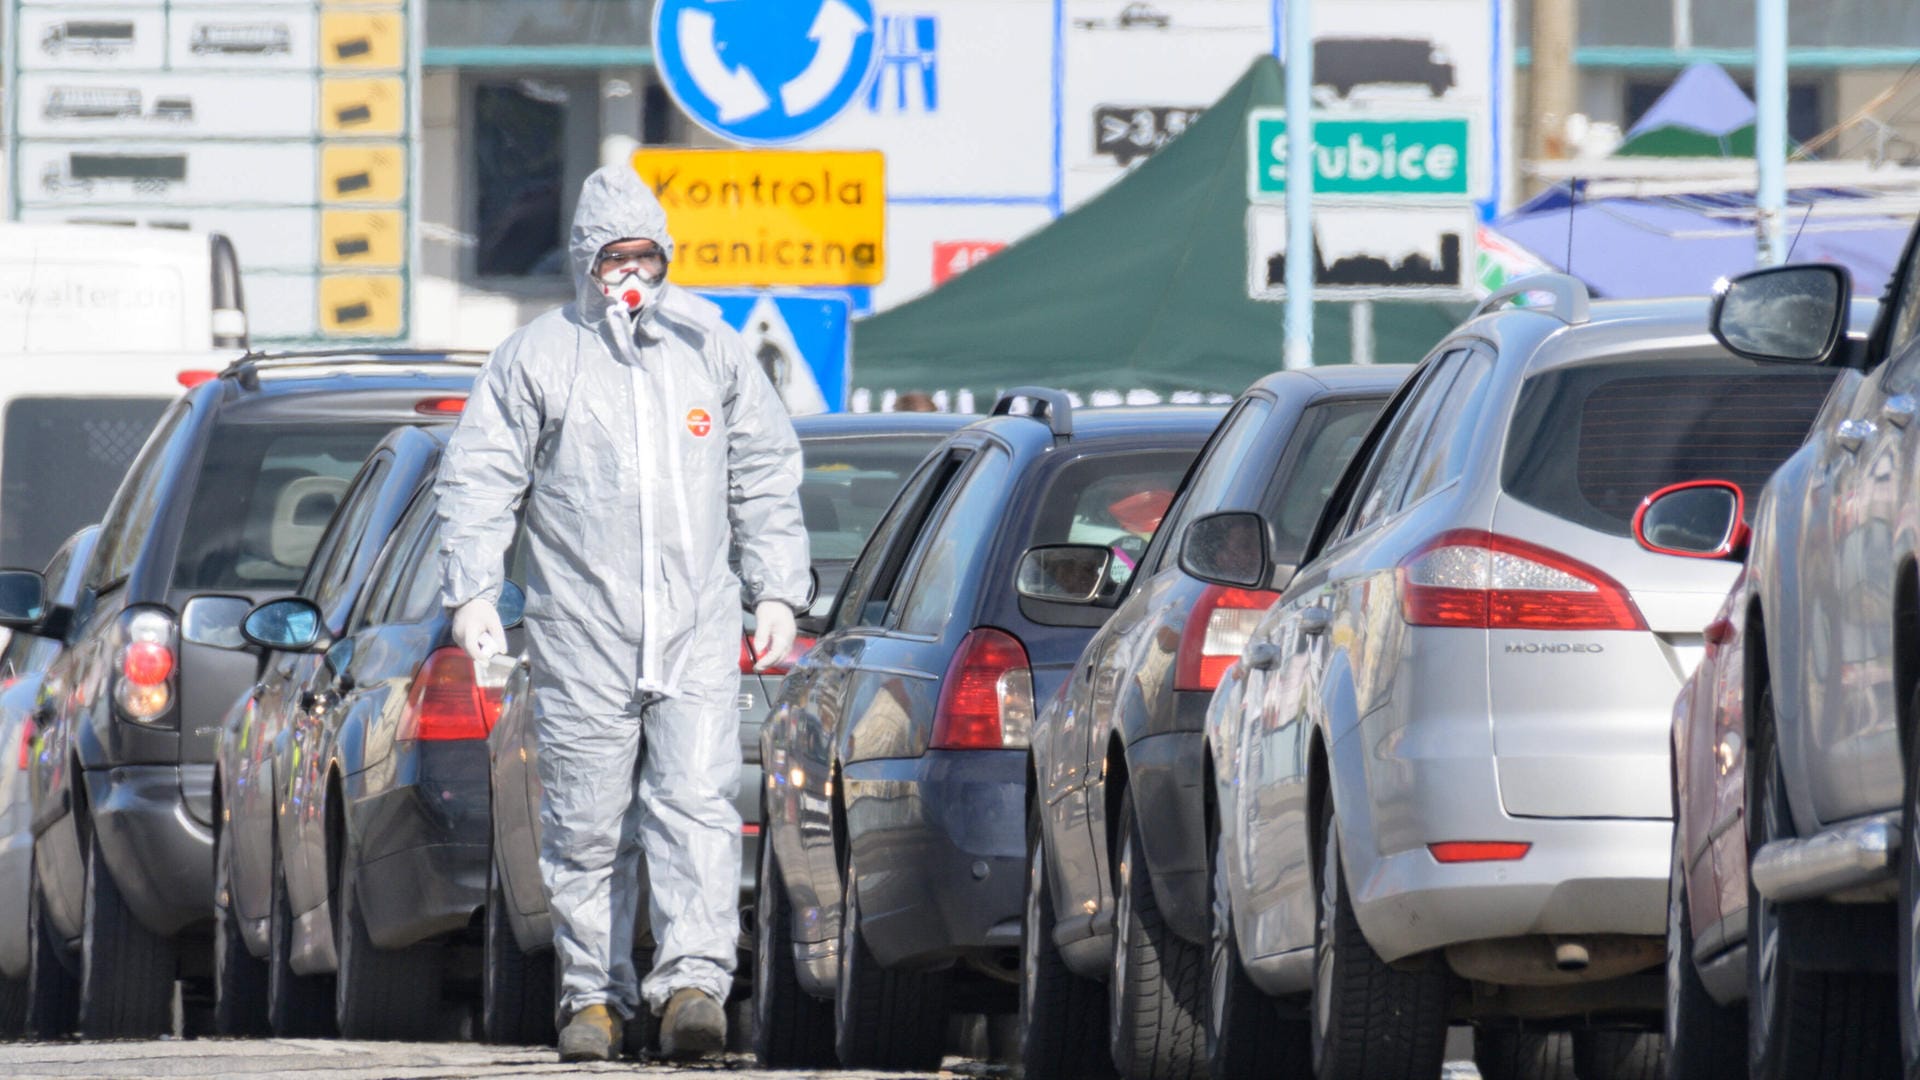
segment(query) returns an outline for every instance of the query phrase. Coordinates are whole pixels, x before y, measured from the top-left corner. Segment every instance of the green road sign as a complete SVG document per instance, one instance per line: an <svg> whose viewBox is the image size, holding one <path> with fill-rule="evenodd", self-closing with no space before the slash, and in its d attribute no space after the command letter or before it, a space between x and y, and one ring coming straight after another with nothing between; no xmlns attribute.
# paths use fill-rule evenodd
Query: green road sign
<svg viewBox="0 0 1920 1080"><path fill-rule="evenodd" d="M1314 194L1332 197L1380 197L1392 199L1468 198L1473 195L1469 163L1471 158L1470 123L1467 117L1342 117L1317 117L1314 122ZM1282 197L1286 189L1287 154L1286 119L1279 111L1263 111L1250 115L1250 196L1256 200Z"/></svg>

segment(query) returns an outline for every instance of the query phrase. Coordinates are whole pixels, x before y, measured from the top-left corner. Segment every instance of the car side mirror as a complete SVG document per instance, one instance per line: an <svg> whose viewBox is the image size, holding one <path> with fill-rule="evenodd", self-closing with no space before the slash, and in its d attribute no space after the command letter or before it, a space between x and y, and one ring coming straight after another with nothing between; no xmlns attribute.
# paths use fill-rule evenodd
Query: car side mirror
<svg viewBox="0 0 1920 1080"><path fill-rule="evenodd" d="M1062 544L1036 547L1024 553L1016 573L1016 591L1023 597L1050 602L1081 605L1091 604L1099 599L1106 584L1113 557L1113 551L1104 545Z"/></svg>
<svg viewBox="0 0 1920 1080"><path fill-rule="evenodd" d="M309 651L321 646L325 640L322 614L315 603L302 597L288 597L265 602L249 612L241 624L241 632L247 641L263 648L293 652Z"/></svg>
<svg viewBox="0 0 1920 1080"><path fill-rule="evenodd" d="M1717 284L1711 314L1712 335L1735 355L1755 361L1819 364L1833 358L1846 327L1852 288L1848 270L1831 264L1804 264L1762 268Z"/></svg>
<svg viewBox="0 0 1920 1080"><path fill-rule="evenodd" d="M1202 581L1232 588L1265 589L1276 576L1270 553L1267 524L1259 514L1245 511L1221 511L1199 517L1190 523L1180 541L1179 564L1184 572Z"/></svg>
<svg viewBox="0 0 1920 1080"><path fill-rule="evenodd" d="M524 618L527 598L524 589L516 583L509 580L503 583L496 607L503 629L512 629L520 625Z"/></svg>
<svg viewBox="0 0 1920 1080"><path fill-rule="evenodd" d="M249 642L242 629L242 625L251 612L252 602L244 597L208 595L193 597L183 606L181 614L181 637L186 642L237 651L246 648Z"/></svg>
<svg viewBox="0 0 1920 1080"><path fill-rule="evenodd" d="M0 626L32 633L49 613L45 579L39 571L24 570L0 570Z"/></svg>
<svg viewBox="0 0 1920 1080"><path fill-rule="evenodd" d="M1737 484L1719 480L1699 480L1670 485L1647 496L1636 512L1632 526L1635 539L1644 549L1661 554L1695 558L1719 559L1736 558L1743 554L1751 533L1744 521L1744 494Z"/></svg>

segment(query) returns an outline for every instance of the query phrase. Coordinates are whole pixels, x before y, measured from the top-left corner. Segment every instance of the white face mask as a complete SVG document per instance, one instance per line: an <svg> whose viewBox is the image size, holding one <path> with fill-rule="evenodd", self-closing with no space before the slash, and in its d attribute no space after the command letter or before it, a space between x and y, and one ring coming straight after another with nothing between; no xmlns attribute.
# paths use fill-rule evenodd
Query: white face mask
<svg viewBox="0 0 1920 1080"><path fill-rule="evenodd" d="M604 255L598 260L597 280L604 296L621 303L634 318L658 301L665 278L665 260L657 255L650 257L611 258Z"/></svg>

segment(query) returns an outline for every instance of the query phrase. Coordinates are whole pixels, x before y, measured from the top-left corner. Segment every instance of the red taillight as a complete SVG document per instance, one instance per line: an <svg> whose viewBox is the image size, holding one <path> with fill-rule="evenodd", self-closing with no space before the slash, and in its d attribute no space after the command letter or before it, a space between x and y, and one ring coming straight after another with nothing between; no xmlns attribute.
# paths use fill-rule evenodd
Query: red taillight
<svg viewBox="0 0 1920 1080"><path fill-rule="evenodd" d="M1175 690L1214 691L1227 670L1240 655L1264 613L1278 597L1277 593L1261 590L1249 590L1208 585L1189 615L1180 639L1175 670Z"/></svg>
<svg viewBox="0 0 1920 1080"><path fill-rule="evenodd" d="M742 824L742 832L743 836L752 837L757 837L761 835L762 827L759 823L748 822Z"/></svg>
<svg viewBox="0 0 1920 1080"><path fill-rule="evenodd" d="M970 632L963 640L945 675L933 725L931 743L933 749L1001 749L1027 746L1032 722L1034 694L1027 652L1015 637L999 629L981 628Z"/></svg>
<svg viewBox="0 0 1920 1080"><path fill-rule="evenodd" d="M404 740L436 741L486 738L502 707L503 689L482 688L476 680L473 662L459 647L445 647L431 654L415 675L397 737Z"/></svg>
<svg viewBox="0 0 1920 1080"><path fill-rule="evenodd" d="M122 652L122 672L126 680L139 686L153 686L164 684L174 670L174 658L171 648L156 642L137 641L130 643Z"/></svg>
<svg viewBox="0 0 1920 1080"><path fill-rule="evenodd" d="M30 766L33 743L37 733L37 727L34 721L29 717L23 726L21 743L18 756L18 766L21 771L27 770Z"/></svg>
<svg viewBox="0 0 1920 1080"><path fill-rule="evenodd" d="M418 401L415 406L415 412L422 415L458 415L463 411L467 398L463 396L451 396L447 397L428 398Z"/></svg>
<svg viewBox="0 0 1920 1080"><path fill-rule="evenodd" d="M1541 546L1479 530L1457 530L1440 535L1402 562L1397 573L1404 621L1415 626L1542 630L1645 630L1646 624L1625 588L1602 571Z"/></svg>
<svg viewBox="0 0 1920 1080"><path fill-rule="evenodd" d="M1449 864L1475 862L1514 861L1523 858L1531 848L1530 842L1456 841L1428 844L1429 851L1437 862Z"/></svg>
<svg viewBox="0 0 1920 1080"><path fill-rule="evenodd" d="M752 634L743 634L739 657L739 669L742 674L784 675L808 653L817 641L813 637L797 636L793 646L784 660L773 665L764 671L756 671L755 664L757 659L752 648Z"/></svg>
<svg viewBox="0 0 1920 1080"><path fill-rule="evenodd" d="M177 374L176 379L180 386L187 389L191 389L217 377L217 372L212 370L183 370Z"/></svg>

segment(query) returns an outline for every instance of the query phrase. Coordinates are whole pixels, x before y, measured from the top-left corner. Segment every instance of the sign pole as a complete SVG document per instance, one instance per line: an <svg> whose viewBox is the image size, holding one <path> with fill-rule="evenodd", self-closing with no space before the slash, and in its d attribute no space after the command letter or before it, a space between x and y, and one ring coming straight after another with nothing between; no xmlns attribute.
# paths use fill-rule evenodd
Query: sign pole
<svg viewBox="0 0 1920 1080"><path fill-rule="evenodd" d="M1787 109L1786 68L1787 36L1787 0L1758 0L1756 23L1755 80L1757 114L1756 127L1758 256L1755 264L1761 266L1776 265L1785 261L1782 216L1785 204L1784 174L1786 147L1785 121Z"/></svg>
<svg viewBox="0 0 1920 1080"><path fill-rule="evenodd" d="M1284 366L1292 371L1313 366L1312 336L1314 307L1314 235L1312 213L1312 194L1314 182L1312 105L1313 51L1311 36L1311 0L1285 0L1285 95L1287 152L1285 286L1286 293Z"/></svg>
<svg viewBox="0 0 1920 1080"><path fill-rule="evenodd" d="M1350 303L1350 341L1351 347L1350 360L1353 365L1372 365L1375 361L1374 330L1374 306L1371 300L1362 299Z"/></svg>

